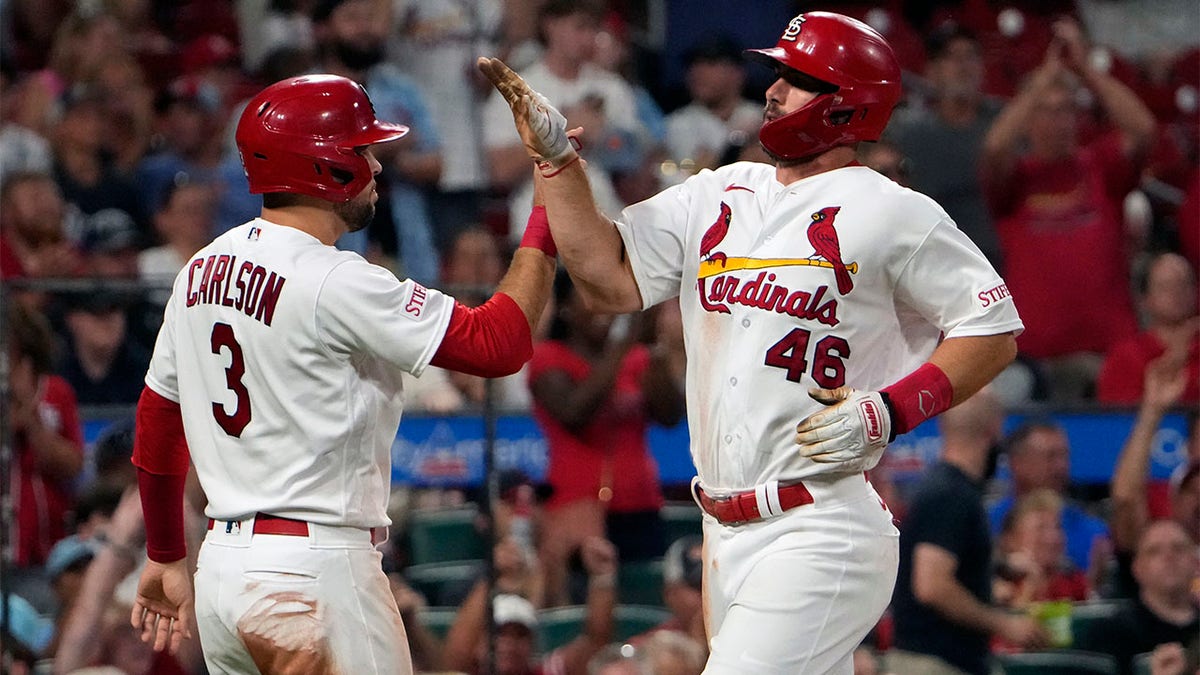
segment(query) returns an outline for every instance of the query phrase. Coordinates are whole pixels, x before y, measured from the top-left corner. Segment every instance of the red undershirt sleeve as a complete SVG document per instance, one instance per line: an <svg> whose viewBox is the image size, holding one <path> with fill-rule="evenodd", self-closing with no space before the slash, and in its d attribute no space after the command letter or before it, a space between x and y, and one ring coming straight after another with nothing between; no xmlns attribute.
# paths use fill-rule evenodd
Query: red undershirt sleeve
<svg viewBox="0 0 1200 675"><path fill-rule="evenodd" d="M504 293L497 293L484 305L473 309L456 302L445 336L431 362L434 366L478 376L491 378L507 376L517 372L532 357L532 339L530 327L524 313L514 300Z"/></svg>
<svg viewBox="0 0 1200 675"><path fill-rule="evenodd" d="M184 433L180 406L145 386L137 405L133 463L137 468L137 476L146 527L148 558L164 564L186 557L183 516L183 494L189 462L189 456Z"/></svg>

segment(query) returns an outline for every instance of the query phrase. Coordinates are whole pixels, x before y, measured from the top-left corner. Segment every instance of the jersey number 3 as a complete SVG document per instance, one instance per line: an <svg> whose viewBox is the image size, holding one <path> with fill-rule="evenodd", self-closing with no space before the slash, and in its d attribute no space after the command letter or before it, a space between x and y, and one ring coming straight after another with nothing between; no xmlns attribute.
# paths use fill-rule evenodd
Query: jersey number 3
<svg viewBox="0 0 1200 675"><path fill-rule="evenodd" d="M842 386L845 382L845 365L843 359L850 357L850 346L843 337L829 335L819 340L813 348L811 377L821 388L832 389ZM795 328L767 350L764 365L786 369L788 381L799 382L809 366L806 356L811 334L807 329Z"/></svg>
<svg viewBox="0 0 1200 675"><path fill-rule="evenodd" d="M212 402L212 410L215 420L228 435L238 438L251 420L251 409L248 391L242 381L245 370L244 354L241 346L237 341L232 328L229 324L217 322L213 326L211 337L211 349L213 354L220 355L222 348L228 349L231 356L230 365L225 368L226 385L236 396L236 407L232 414L227 413L223 403Z"/></svg>

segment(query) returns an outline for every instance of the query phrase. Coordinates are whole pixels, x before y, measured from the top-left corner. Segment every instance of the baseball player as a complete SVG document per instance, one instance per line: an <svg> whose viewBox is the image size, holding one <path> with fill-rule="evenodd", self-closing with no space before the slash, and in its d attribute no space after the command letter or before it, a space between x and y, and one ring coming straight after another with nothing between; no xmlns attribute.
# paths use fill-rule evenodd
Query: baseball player
<svg viewBox="0 0 1200 675"><path fill-rule="evenodd" d="M738 163L698 174L623 212L615 223L596 210L560 113L497 59L481 59L479 65L510 103L519 133L542 173L547 212L566 267L596 310L616 313L643 309L676 295L680 297L688 359L687 388L691 451L698 475L693 494L705 513L704 594L711 653L705 673L851 673L853 651L889 603L897 572L898 536L890 513L864 476L892 439L973 394L1014 358L1019 319L1001 278L937 204L854 162L856 143L877 140L901 95L900 68L887 42L867 25L837 14L812 12L792 18L774 48L747 51L747 57L774 69L778 79L768 88L760 142L776 164Z"/></svg>
<svg viewBox="0 0 1200 675"><path fill-rule="evenodd" d="M516 372L532 354L531 329L547 299L554 271L553 244L543 215L531 217L532 228L491 300L474 310L332 246L340 235L364 228L373 218L379 165L371 146L402 138L407 127L377 120L364 88L343 76L313 75L276 82L251 99L240 119L235 136L252 192L264 194L262 216L228 232L194 255L176 278L138 407L134 457L146 520L149 562L140 582L131 621L157 649L176 648L189 633L194 593L185 560L181 499L189 455L207 497L208 532L197 561L194 612L209 670L215 673L412 673L404 629L376 550L390 521L384 513L390 484L390 452L402 410L401 372L417 375L429 364L491 378Z"/></svg>

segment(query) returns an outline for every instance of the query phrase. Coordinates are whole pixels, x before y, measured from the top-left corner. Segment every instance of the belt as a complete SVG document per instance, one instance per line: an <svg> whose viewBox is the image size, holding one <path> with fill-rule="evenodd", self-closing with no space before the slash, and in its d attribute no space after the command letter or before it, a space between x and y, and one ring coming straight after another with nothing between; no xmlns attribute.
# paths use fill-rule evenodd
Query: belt
<svg viewBox="0 0 1200 675"><path fill-rule="evenodd" d="M309 536L309 524L305 521L257 513L254 518L253 534L292 536L300 536L305 537ZM384 540L382 528L370 528L369 532L371 544L374 545ZM216 520L209 518L207 529L211 530L215 528ZM233 527L230 523L227 527Z"/></svg>
<svg viewBox="0 0 1200 675"><path fill-rule="evenodd" d="M788 510L800 506L814 503L814 499L808 489L800 482L780 486L777 481L771 481L753 489L717 497L710 496L697 481L694 487L696 501L703 510L723 524L741 524L779 515Z"/></svg>
<svg viewBox="0 0 1200 675"><path fill-rule="evenodd" d="M259 513L255 515L253 534L295 536L309 536L308 522ZM208 523L208 529L213 530L216 520L209 518Z"/></svg>

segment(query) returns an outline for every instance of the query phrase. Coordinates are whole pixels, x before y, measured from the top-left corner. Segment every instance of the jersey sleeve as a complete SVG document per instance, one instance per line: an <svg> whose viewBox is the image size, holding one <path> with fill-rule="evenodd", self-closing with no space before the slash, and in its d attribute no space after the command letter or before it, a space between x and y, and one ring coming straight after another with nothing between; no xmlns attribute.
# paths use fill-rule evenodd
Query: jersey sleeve
<svg viewBox="0 0 1200 675"><path fill-rule="evenodd" d="M145 384L161 396L173 402L179 403L178 373L176 367L176 329L177 301L179 285L177 284L164 310L163 322L158 333L148 371L145 377Z"/></svg>
<svg viewBox="0 0 1200 675"><path fill-rule="evenodd" d="M333 351L348 354L368 354L418 377L433 357L446 332L454 305L452 298L434 289L429 289L409 279L401 281L386 269L355 258L337 265L328 275L319 292L316 305L317 330Z"/></svg>
<svg viewBox="0 0 1200 675"><path fill-rule="evenodd" d="M691 198L685 183L667 189L655 196L626 208L615 222L624 243L634 276L642 298L643 308L648 308L679 294L680 290Z"/></svg>
<svg viewBox="0 0 1200 675"><path fill-rule="evenodd" d="M927 234L903 265L896 284L896 298L915 309L928 321L942 331L946 338L993 335L1014 332L1018 334L1024 329L1013 300L1004 282L975 244L947 218L942 218Z"/></svg>

